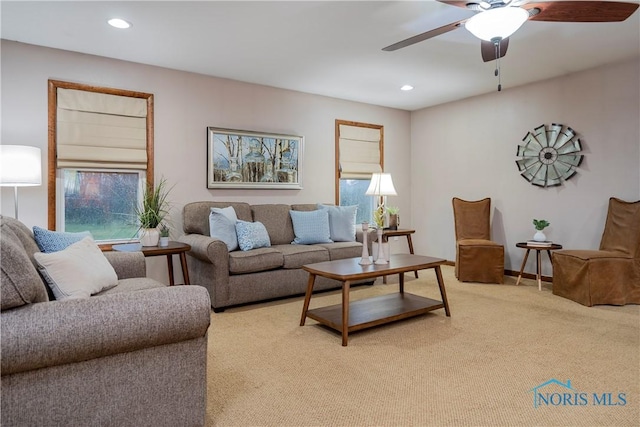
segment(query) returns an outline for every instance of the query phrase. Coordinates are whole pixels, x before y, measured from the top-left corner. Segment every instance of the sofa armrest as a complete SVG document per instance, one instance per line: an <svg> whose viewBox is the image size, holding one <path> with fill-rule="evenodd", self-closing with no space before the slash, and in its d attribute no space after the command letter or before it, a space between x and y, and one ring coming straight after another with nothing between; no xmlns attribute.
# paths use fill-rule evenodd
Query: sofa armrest
<svg viewBox="0 0 640 427"><path fill-rule="evenodd" d="M192 256L203 261L211 263L217 268L228 270L229 266L228 258L229 254L226 244L221 240L207 236L198 234L188 234L180 237L178 240L191 246L189 253Z"/></svg>
<svg viewBox="0 0 640 427"><path fill-rule="evenodd" d="M118 278L121 279L146 277L146 265L145 258L142 252L128 252L108 251L103 253L107 259L111 264L116 272Z"/></svg>
<svg viewBox="0 0 640 427"><path fill-rule="evenodd" d="M30 304L16 309L3 311L1 315L1 345L2 349L1 368L2 375L10 374L93 359L192 339L205 336L210 322L210 300L206 289L196 286L178 286L142 290L134 292L112 294L90 298Z"/></svg>

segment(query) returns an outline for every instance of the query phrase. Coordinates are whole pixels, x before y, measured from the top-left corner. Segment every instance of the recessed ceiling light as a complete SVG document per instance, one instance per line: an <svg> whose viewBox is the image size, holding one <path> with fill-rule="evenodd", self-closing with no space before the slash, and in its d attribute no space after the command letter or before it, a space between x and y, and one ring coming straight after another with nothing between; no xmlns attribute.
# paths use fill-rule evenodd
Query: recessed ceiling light
<svg viewBox="0 0 640 427"><path fill-rule="evenodd" d="M403 91L409 91L414 89L414 87L410 85L403 85L400 89Z"/></svg>
<svg viewBox="0 0 640 427"><path fill-rule="evenodd" d="M118 18L108 19L108 24L116 28L123 29L129 28L131 25L130 23L122 19Z"/></svg>

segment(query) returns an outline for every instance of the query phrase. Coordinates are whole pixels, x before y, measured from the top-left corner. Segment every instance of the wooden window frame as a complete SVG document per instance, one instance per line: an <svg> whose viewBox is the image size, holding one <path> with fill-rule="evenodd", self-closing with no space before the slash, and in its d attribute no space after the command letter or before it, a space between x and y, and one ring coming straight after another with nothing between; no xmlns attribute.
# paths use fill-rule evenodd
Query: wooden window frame
<svg viewBox="0 0 640 427"><path fill-rule="evenodd" d="M48 84L48 170L47 174L48 188L48 226L49 230L55 230L57 217L56 206L57 190L56 185L57 163L57 88L72 89L114 95L145 99L147 103L146 132L146 142L147 162L146 177L147 185L154 186L154 95L148 93L69 82L49 79Z"/></svg>
<svg viewBox="0 0 640 427"><path fill-rule="evenodd" d="M356 127L362 127L380 130L380 140L379 144L380 152L380 166L382 171L384 171L384 125L379 125L359 122L336 119L335 122L335 188L334 192L335 196L335 205L339 205L340 201L340 149L339 145L340 133L340 125L346 125Z"/></svg>

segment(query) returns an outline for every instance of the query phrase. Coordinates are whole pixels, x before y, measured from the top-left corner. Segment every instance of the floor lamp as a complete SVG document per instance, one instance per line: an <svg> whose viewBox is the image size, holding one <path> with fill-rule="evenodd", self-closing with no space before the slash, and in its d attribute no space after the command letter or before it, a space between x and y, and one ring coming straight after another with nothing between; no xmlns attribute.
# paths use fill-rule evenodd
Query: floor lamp
<svg viewBox="0 0 640 427"><path fill-rule="evenodd" d="M383 250L382 242L384 222L385 204L386 196L393 195L393 196L397 195L396 191L393 185L391 174L387 173L373 173L370 184L365 194L371 196L375 196L378 202L378 206L376 210L376 217L379 221L376 221L377 228L378 256L374 264L384 264L388 263Z"/></svg>
<svg viewBox="0 0 640 427"><path fill-rule="evenodd" d="M37 147L14 145L0 145L0 186L10 186L14 187L14 195L15 217L18 220L18 187L29 186L38 186L42 184L41 163L41 150Z"/></svg>

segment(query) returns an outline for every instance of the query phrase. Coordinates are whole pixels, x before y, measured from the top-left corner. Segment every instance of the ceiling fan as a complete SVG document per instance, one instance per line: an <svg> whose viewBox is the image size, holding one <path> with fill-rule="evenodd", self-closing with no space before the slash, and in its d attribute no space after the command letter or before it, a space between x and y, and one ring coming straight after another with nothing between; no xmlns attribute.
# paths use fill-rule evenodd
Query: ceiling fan
<svg viewBox="0 0 640 427"><path fill-rule="evenodd" d="M495 73L499 77L499 59L505 55L509 44L509 38L526 20L557 22L616 22L623 21L633 14L640 5L636 3L586 0L580 1L541 1L519 0L436 0L442 3L475 11L475 15L470 18L451 23L443 26L411 37L383 48L382 51L394 51L446 33L463 26L475 36L481 40L481 54L484 62L498 60L498 66ZM500 83L497 90L501 90Z"/></svg>

